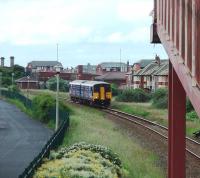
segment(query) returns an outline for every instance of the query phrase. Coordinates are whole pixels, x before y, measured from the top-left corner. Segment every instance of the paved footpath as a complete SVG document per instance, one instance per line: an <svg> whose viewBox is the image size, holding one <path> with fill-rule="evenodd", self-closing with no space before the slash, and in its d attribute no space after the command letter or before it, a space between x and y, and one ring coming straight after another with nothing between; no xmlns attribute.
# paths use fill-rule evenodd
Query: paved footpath
<svg viewBox="0 0 200 178"><path fill-rule="evenodd" d="M0 178L17 178L34 158L40 151L52 134L53 132L40 123L34 120L31 120L29 117L14 106L4 101L0 100Z"/></svg>

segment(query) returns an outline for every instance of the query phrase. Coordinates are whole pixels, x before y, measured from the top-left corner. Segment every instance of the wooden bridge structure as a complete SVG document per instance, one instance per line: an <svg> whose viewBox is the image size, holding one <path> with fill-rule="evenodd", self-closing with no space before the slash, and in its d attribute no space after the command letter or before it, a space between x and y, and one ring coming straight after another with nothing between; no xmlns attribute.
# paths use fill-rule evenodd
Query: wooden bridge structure
<svg viewBox="0 0 200 178"><path fill-rule="evenodd" d="M186 123L185 125L186 105L186 96L188 96L195 109L200 117L200 0L154 0L154 12L153 23L151 28L152 34L151 43L162 43L170 59L169 72L169 108L168 106L169 117L168 162L168 178L185 178L185 154L186 145L185 136Z"/></svg>

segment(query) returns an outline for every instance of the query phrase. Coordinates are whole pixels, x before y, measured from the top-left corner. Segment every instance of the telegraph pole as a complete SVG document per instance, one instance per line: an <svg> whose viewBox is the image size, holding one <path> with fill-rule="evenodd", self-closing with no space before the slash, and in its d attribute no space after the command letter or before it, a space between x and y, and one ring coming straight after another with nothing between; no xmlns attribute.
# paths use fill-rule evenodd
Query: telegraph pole
<svg viewBox="0 0 200 178"><path fill-rule="evenodd" d="M58 60L58 42L57 44L57 62Z"/></svg>
<svg viewBox="0 0 200 178"><path fill-rule="evenodd" d="M120 50L120 72L122 72L121 63L121 47Z"/></svg>

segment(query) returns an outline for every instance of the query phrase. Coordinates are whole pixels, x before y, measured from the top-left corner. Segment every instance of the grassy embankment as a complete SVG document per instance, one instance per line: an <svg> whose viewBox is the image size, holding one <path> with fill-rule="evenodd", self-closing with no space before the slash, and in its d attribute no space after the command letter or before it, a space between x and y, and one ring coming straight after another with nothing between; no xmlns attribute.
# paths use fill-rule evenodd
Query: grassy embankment
<svg viewBox="0 0 200 178"><path fill-rule="evenodd" d="M150 102L146 103L137 103L131 102L133 103L122 102L118 102L114 100L113 100L112 104L112 108L118 109L125 112L139 116L143 117L161 124L167 126L168 124L168 119L167 121L168 116L168 112L167 109L157 109L152 106ZM200 129L200 119L194 119L193 121L189 119L187 120L186 121L186 134L191 137L193 136L193 132L194 132Z"/></svg>
<svg viewBox="0 0 200 178"><path fill-rule="evenodd" d="M161 178L166 176L163 170L159 167L158 158L155 154L146 149L141 147L138 140L128 136L125 130L119 128L116 124L109 120L105 118L105 114L101 112L96 109L85 106L77 106L72 104L66 103L72 112L70 118L70 126L69 130L66 134L65 138L63 142L63 146L69 146L77 142L84 141L88 143L98 144L106 146L110 148L119 155L123 163L123 167L128 171L126 178L142 178L146 177L151 178ZM31 97L42 92L47 92L55 96L55 92L43 91L37 91L33 90L29 92ZM66 100L68 96L64 93L61 93L60 98L65 98Z"/></svg>
<svg viewBox="0 0 200 178"><path fill-rule="evenodd" d="M154 121L165 126L169 125L168 124L168 119L167 121L168 116L168 112L167 109L156 109L155 106L154 108L150 102L146 103L138 103L130 102L132 103L124 102L118 102L113 99L112 104L111 106L116 109L132 114L143 117L150 120ZM191 137L192 137L194 132L200 130L200 119L190 119L190 118L186 120L186 134ZM30 96L35 96L33 95L45 92L49 92L52 96L56 94L55 93L47 90L41 90L39 91L33 90L30 91ZM64 93L60 93L60 98L67 98L67 95ZM187 115L187 117L190 117L190 115Z"/></svg>

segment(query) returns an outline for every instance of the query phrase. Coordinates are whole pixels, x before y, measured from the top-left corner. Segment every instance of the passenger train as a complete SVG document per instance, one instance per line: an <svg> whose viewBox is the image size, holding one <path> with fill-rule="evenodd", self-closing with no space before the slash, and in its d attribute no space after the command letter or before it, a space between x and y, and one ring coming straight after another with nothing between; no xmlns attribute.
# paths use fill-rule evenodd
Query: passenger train
<svg viewBox="0 0 200 178"><path fill-rule="evenodd" d="M111 85L109 83L98 81L77 80L70 82L69 86L69 88L70 97L72 101L78 101L78 102L92 105L97 106L105 106L105 107L109 106L111 101L112 97Z"/></svg>

